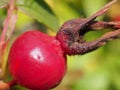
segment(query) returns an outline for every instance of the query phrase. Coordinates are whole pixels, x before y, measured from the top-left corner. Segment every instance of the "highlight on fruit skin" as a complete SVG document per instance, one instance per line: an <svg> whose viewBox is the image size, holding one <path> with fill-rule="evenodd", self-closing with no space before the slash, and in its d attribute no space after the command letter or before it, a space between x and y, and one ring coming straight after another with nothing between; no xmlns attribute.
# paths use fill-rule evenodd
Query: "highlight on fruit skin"
<svg viewBox="0 0 120 90"><path fill-rule="evenodd" d="M59 42L54 37L50 36L47 35L38 31L34 30L35 31L28 31L23 34L16 39L13 44L10 50L9 59L9 68L14 80L20 85L30 89L34 89L38 90L54 88L55 87L60 83L63 78L66 71L66 56L62 50L60 45Z"/></svg>

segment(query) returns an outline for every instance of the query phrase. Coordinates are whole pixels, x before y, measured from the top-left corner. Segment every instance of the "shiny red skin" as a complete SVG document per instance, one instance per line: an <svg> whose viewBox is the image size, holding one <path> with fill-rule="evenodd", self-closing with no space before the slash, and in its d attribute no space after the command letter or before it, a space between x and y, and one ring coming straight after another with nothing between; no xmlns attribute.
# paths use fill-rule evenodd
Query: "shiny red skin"
<svg viewBox="0 0 120 90"><path fill-rule="evenodd" d="M9 68L11 73L13 77L17 82L19 84L27 88L36 90L40 90L49 89L54 87L58 85L61 81L66 71L66 56L61 48L59 41L54 38L56 37L49 36L36 30L32 31L28 31L26 32L16 39L12 46L10 50L9 57Z"/></svg>

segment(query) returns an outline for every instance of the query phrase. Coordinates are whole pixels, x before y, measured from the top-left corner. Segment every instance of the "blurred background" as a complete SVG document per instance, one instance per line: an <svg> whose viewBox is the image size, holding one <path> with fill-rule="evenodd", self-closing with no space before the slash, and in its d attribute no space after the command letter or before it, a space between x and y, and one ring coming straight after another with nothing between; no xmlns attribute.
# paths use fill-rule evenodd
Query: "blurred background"
<svg viewBox="0 0 120 90"><path fill-rule="evenodd" d="M120 40L116 40L109 42L104 46L100 48L93 52L84 55L68 56L68 61L67 59L68 65L68 69L64 78L61 84L52 90L120 90ZM55 35L61 25L66 21L70 19L79 18L85 18L90 16L101 8L106 4L112 0L43 0L44 2L48 4L49 7L56 16L58 21L57 20L58 26L54 26L57 28L53 30L49 28L44 24L32 18L28 15L23 13L22 11L18 11L18 20L15 28L15 32L14 32L9 45L14 41L14 39L24 32L28 30L39 30L50 35ZM107 13L96 19L98 20L113 21L119 21L120 19L120 0L118 0L110 9ZM103 30L101 31L96 31L87 33L85 37L86 40L93 40L100 37L102 35L109 30ZM0 9L0 29L2 29L3 21L5 19L6 15L6 9ZM11 80L11 77L8 70L7 69L4 79L7 81ZM15 87L11 89L14 90L28 90L24 88L19 86Z"/></svg>

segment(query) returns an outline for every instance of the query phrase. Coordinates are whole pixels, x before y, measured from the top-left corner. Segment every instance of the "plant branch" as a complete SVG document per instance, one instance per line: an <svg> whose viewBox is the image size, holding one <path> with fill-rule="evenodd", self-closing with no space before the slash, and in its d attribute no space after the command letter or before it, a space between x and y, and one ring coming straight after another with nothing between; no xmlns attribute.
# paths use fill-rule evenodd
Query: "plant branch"
<svg viewBox="0 0 120 90"><path fill-rule="evenodd" d="M9 40L11 35L12 35L12 33L14 30L15 24L17 20L17 14L16 10L17 12L16 8L17 9L15 5L15 0L9 0L8 7L6 8L8 8L7 12L7 16L4 22L2 33L0 37L0 68L0 70L2 66L1 65L2 65L2 61L6 46Z"/></svg>

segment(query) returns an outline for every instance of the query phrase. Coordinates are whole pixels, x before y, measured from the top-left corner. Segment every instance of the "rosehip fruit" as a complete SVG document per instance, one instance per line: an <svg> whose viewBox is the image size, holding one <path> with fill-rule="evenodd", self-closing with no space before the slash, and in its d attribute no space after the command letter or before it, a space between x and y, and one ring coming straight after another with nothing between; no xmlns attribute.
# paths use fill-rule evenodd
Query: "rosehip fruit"
<svg viewBox="0 0 120 90"><path fill-rule="evenodd" d="M38 31L29 31L21 35L13 44L10 50L9 59L9 65L10 71L15 81L19 84L27 88L34 90L47 90L56 86L60 83L66 71L66 55L79 55L87 53L93 51L102 46L107 42L114 39L119 38L120 33L120 29L115 25L119 25L119 23L111 22L96 21L95 19L103 14L109 9L112 4L116 2L116 0L113 0L97 12L91 16L92 17L81 19L83 18L73 19L68 21L64 23L60 29L55 37L49 36ZM98 39L91 41L87 42L84 38L85 34L90 31L93 30L105 29L106 28L111 28L115 30L111 32L108 32Z"/></svg>
<svg viewBox="0 0 120 90"><path fill-rule="evenodd" d="M19 84L27 88L37 90L44 90L52 88L58 85L61 81L66 71L66 56L62 50L60 45L59 41L54 38L56 37L49 36L43 33L33 30L35 31L30 31L26 32L16 39L12 46L10 50L9 59L9 68L11 73L13 77L17 82Z"/></svg>

